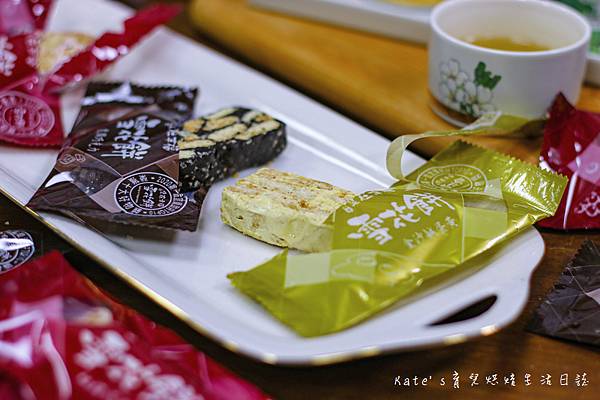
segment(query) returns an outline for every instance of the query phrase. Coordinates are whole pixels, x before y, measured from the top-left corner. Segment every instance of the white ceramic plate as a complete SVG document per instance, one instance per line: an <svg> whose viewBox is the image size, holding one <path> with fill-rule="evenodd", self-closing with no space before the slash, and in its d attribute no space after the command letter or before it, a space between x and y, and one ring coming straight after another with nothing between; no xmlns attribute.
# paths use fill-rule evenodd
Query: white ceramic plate
<svg viewBox="0 0 600 400"><path fill-rule="evenodd" d="M382 0L249 0L253 5L277 11L315 19L357 29L420 43L427 43L430 35L429 19L431 7L406 6L398 4L388 3ZM600 55L589 52L588 57L588 64L585 81L600 85Z"/></svg>
<svg viewBox="0 0 600 400"><path fill-rule="evenodd" d="M533 228L517 237L485 268L461 281L402 307L396 307L354 328L325 337L306 339L299 337L274 319L260 307L233 289L226 278L226 273L251 268L276 254L279 249L244 236L222 224L219 218L219 204L222 187L234 183L233 178L212 187L204 204L199 229L194 233L178 232L168 239L156 240L109 239L63 217L44 213L37 217L73 244L134 285L201 332L232 350L265 362L302 365L330 363L392 351L398 351L459 342L469 338L492 333L517 317L528 298L528 279L544 252L543 240ZM252 70L165 29L161 29L152 35L106 75L111 79L127 79L150 84L173 83L199 85L203 91L195 112L207 112L222 106L240 104L260 108L277 116L288 124L289 146L271 166L330 182L357 192L389 185L392 181L384 166L388 141L290 89ZM26 203L51 169L57 153L53 150L30 150L0 145L0 190L22 205ZM121 5L99 0L60 0L50 23L50 30L78 30L95 33L120 22L130 11ZM498 295L498 300L488 311L477 317L457 323L435 326L429 324L489 295ZM63 96L65 126L71 126L78 109L81 90ZM409 152L404 159L406 172L424 161Z"/></svg>

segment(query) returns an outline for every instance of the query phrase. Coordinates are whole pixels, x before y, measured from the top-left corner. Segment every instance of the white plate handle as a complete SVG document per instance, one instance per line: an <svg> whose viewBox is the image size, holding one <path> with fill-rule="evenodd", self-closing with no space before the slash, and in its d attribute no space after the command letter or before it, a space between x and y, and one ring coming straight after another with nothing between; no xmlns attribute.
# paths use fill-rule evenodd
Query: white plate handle
<svg viewBox="0 0 600 400"><path fill-rule="evenodd" d="M524 307L529 295L529 289L528 285L524 285L520 286L513 283L493 288L487 288L479 293L475 296L469 296L467 301L463 300L455 306L446 308L446 310L455 310L450 312L445 312L440 318L430 318L428 322L421 327L429 334L460 337L458 336L463 335L466 337L473 336L473 332L479 330L481 335L488 335L494 333L511 322L518 317ZM439 325L430 325L448 316L452 315L490 296L497 296L496 300L489 309L474 317L461 321L447 323ZM515 313L515 309L520 310Z"/></svg>

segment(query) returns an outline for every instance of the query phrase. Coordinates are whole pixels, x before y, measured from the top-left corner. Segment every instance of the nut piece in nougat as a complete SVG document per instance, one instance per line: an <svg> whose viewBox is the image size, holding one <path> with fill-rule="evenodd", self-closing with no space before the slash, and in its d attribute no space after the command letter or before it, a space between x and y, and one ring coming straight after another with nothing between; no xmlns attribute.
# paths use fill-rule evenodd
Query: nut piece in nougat
<svg viewBox="0 0 600 400"><path fill-rule="evenodd" d="M290 173L268 168L262 168L255 173L239 181L234 185L225 188L222 194L221 218L224 223L247 235L271 244L311 252L327 251L331 247L333 228L323 223L336 209L354 197L354 193L329 184Z"/></svg>
<svg viewBox="0 0 600 400"><path fill-rule="evenodd" d="M40 73L45 74L54 71L64 63L93 43L94 39L92 36L83 33L69 32L45 32L42 36L40 43L38 61L38 69Z"/></svg>

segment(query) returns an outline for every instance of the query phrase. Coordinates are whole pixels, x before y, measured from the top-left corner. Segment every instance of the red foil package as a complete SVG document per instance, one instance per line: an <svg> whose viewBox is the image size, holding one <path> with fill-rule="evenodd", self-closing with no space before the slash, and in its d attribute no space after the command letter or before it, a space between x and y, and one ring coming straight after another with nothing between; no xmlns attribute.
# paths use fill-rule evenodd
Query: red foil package
<svg viewBox="0 0 600 400"><path fill-rule="evenodd" d="M550 117L546 124L544 132L544 140L541 153L541 165L568 177L569 183L558 210L554 216L541 221L538 226L564 230L571 229L600 229L600 114L578 110L569 103L561 93L555 100L550 111Z"/></svg>
<svg viewBox="0 0 600 400"><path fill-rule="evenodd" d="M171 331L148 320L136 312L114 301L76 272L59 252L52 252L0 276L0 397L4 400L24 400L67 399L88 400L97 399L182 400L223 399L256 400L269 398L256 387L234 375L192 347Z"/></svg>
<svg viewBox="0 0 600 400"><path fill-rule="evenodd" d="M61 119L59 90L64 89L66 85L79 82L100 72L123 56L130 52L131 48L144 36L158 26L166 22L179 12L180 8L176 6L159 5L146 8L125 21L123 31L119 33L108 32L102 35L88 47L57 67L47 74L38 73L37 64L41 35L46 13L51 1L28 1L0 0L0 69L0 141L26 146L61 146L64 136ZM28 7L31 15L30 23L22 29L16 29L1 12L6 8L26 19L22 16L24 7ZM14 31L22 31L26 32L15 36Z"/></svg>
<svg viewBox="0 0 600 400"><path fill-rule="evenodd" d="M43 29L45 25L49 9L53 1L51 0L0 0L0 34L12 36L23 33L27 33Z"/></svg>

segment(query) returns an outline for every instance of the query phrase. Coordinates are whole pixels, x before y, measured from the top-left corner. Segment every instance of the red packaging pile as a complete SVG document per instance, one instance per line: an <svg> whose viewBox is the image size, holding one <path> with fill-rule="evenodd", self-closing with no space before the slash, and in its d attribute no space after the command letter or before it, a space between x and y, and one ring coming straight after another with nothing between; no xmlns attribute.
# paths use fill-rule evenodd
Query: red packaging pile
<svg viewBox="0 0 600 400"><path fill-rule="evenodd" d="M109 298L73 269L59 252L53 252L27 263L0 276L0 398L4 400L54 399L151 400L268 399L260 390L226 370L182 340L171 331L156 324Z"/></svg>
<svg viewBox="0 0 600 400"><path fill-rule="evenodd" d="M569 177L569 185L563 196L559 209L554 216L540 222L539 226L557 229L600 229L600 114L578 110L569 103L561 93L555 100L550 111L550 117L546 124L544 132L544 141L541 153L541 160L542 166L548 167L554 171Z"/></svg>
<svg viewBox="0 0 600 400"><path fill-rule="evenodd" d="M15 35L32 32L36 30L40 30L44 28L52 0L2 0L0 3L0 34L7 35Z"/></svg>
<svg viewBox="0 0 600 400"><path fill-rule="evenodd" d="M159 5L146 8L125 21L123 31L119 33L108 32L103 34L87 48L47 74L39 74L37 67L37 60L41 34L44 27L48 10L52 2L48 0L0 0L0 140L14 144L28 146L61 146L64 136L60 112L59 91L69 84L78 82L100 72L130 51L132 47L144 36L158 26L166 22L178 13L180 8L176 6Z"/></svg>

